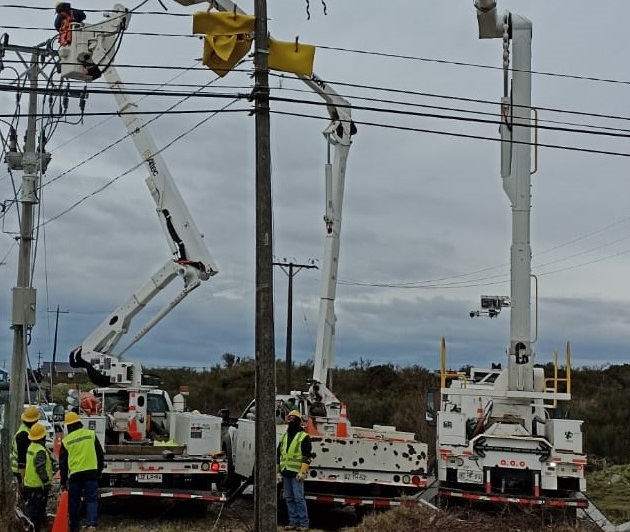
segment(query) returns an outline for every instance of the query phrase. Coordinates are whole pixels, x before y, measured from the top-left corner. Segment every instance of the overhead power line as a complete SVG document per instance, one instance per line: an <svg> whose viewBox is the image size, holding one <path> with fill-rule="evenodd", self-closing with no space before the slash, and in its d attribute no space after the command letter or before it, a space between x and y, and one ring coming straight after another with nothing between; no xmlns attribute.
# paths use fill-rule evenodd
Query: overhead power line
<svg viewBox="0 0 630 532"><path fill-rule="evenodd" d="M493 120L460 116L438 114L378 107L360 106L353 104L350 108L357 110L429 118L497 125L502 123L500 119ZM574 127L555 126L540 124L532 124L521 124L521 127L539 128L545 130L577 134L604 136L622 138L630 138L627 130L612 128L602 128L595 130L593 125L587 125L588 129L578 129ZM250 99L250 94L242 94L211 92L203 92L199 91L192 95L184 91L159 91L151 90L147 91L131 89L118 92L128 95L139 96L159 95L166 97L226 98ZM325 102L302 99L279 97L273 96L271 100L279 102L301 104L322 107L326 106ZM103 88L94 88L83 91L84 94L114 94L119 91ZM40 91L45 94L61 96L68 93L65 88L48 88ZM17 92L16 88L11 85L0 85L0 91ZM97 113L85 113L85 116L97 116ZM141 114L151 114L150 111L137 111ZM395 105L413 105L411 104L394 102ZM628 120L628 117L615 117L620 120ZM80 116L82 115L69 113L65 116ZM478 114L474 111L467 111L457 110L457 111ZM191 111L177 111L176 114L187 113ZM19 92L30 92L27 88ZM1 118L7 115L0 115ZM484 101L480 103L488 103Z"/></svg>
<svg viewBox="0 0 630 532"><path fill-rule="evenodd" d="M452 66L494 70L504 70L504 67L500 66L447 59L372 50L358 49L336 46L321 45L315 44L317 49L332 51L411 61L440 64ZM536 70L515 69L511 67L507 69L512 72L527 72L534 75L602 83L630 85L630 80L624 80L612 78L588 75ZM125 35L159 37L194 38L202 38L196 35L181 33L143 32L136 32L128 31ZM181 13L150 11L135 11L133 15L150 15L191 18L193 13ZM0 5L0 8L28 9L42 11L53 11L54 8L28 6L8 5ZM51 28L19 26L4 26L8 29L50 31ZM87 13L102 13L102 10L82 9Z"/></svg>

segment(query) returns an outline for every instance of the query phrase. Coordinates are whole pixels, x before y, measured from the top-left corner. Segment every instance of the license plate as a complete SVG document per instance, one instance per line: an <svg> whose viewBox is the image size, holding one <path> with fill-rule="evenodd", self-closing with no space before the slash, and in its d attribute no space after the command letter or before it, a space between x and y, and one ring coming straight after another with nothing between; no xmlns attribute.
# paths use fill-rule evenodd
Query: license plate
<svg viewBox="0 0 630 532"><path fill-rule="evenodd" d="M469 483L474 483L481 484L483 481L483 472L478 470L458 470L457 475L458 482Z"/></svg>
<svg viewBox="0 0 630 532"><path fill-rule="evenodd" d="M149 483L162 483L162 474L153 473L136 474L136 482Z"/></svg>

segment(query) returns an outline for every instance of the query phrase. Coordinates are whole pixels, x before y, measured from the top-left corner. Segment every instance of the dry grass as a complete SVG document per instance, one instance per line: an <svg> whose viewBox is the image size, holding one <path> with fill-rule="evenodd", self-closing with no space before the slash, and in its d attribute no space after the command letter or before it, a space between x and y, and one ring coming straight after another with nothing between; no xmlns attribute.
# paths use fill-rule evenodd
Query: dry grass
<svg viewBox="0 0 630 532"><path fill-rule="evenodd" d="M354 528L354 532L365 532L404 531L412 530L416 532L496 532L497 530L527 532L574 532L590 530L578 524L566 524L566 516L557 515L553 519L551 515L545 515L538 512L529 512L513 508L506 510L500 515L492 515L459 509L455 509L448 512L438 512L422 507L413 508L399 508L379 514L366 517L360 525Z"/></svg>

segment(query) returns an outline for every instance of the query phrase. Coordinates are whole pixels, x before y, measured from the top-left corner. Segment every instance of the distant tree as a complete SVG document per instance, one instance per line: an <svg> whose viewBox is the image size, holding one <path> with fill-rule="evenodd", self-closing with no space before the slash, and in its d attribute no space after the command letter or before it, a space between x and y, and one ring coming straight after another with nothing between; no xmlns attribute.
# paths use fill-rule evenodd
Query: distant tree
<svg viewBox="0 0 630 532"><path fill-rule="evenodd" d="M222 355L222 359L226 368L231 368L235 365L237 358L234 354L227 352Z"/></svg>

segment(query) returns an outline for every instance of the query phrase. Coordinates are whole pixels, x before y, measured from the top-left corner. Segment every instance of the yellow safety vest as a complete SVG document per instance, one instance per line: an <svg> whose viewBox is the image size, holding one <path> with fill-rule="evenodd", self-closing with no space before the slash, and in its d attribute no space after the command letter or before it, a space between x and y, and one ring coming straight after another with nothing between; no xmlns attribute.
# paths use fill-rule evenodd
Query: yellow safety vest
<svg viewBox="0 0 630 532"><path fill-rule="evenodd" d="M17 475L19 473L18 462L17 437L21 432L26 432L28 435L29 429L25 424L21 423L14 437L12 442L11 455L11 469L13 473Z"/></svg>
<svg viewBox="0 0 630 532"><path fill-rule="evenodd" d="M95 450L95 432L88 429L82 428L70 433L63 438L63 445L68 454L68 462L69 476L83 471L96 470L98 467L97 458Z"/></svg>
<svg viewBox="0 0 630 532"><path fill-rule="evenodd" d="M305 439L307 435L304 431L299 431L294 437L289 446L287 445L288 441L288 433L284 433L280 446L281 455L280 460L280 465L281 471L288 470L299 474L302 461L301 443Z"/></svg>
<svg viewBox="0 0 630 532"><path fill-rule="evenodd" d="M52 469L52 461L48 450L42 444L33 442L30 445L27 452L26 466L24 480L24 486L31 488L40 488L50 484L53 472ZM44 484L37 472L35 464L35 457L39 452L44 452L46 459L46 470L48 478L48 481Z"/></svg>

